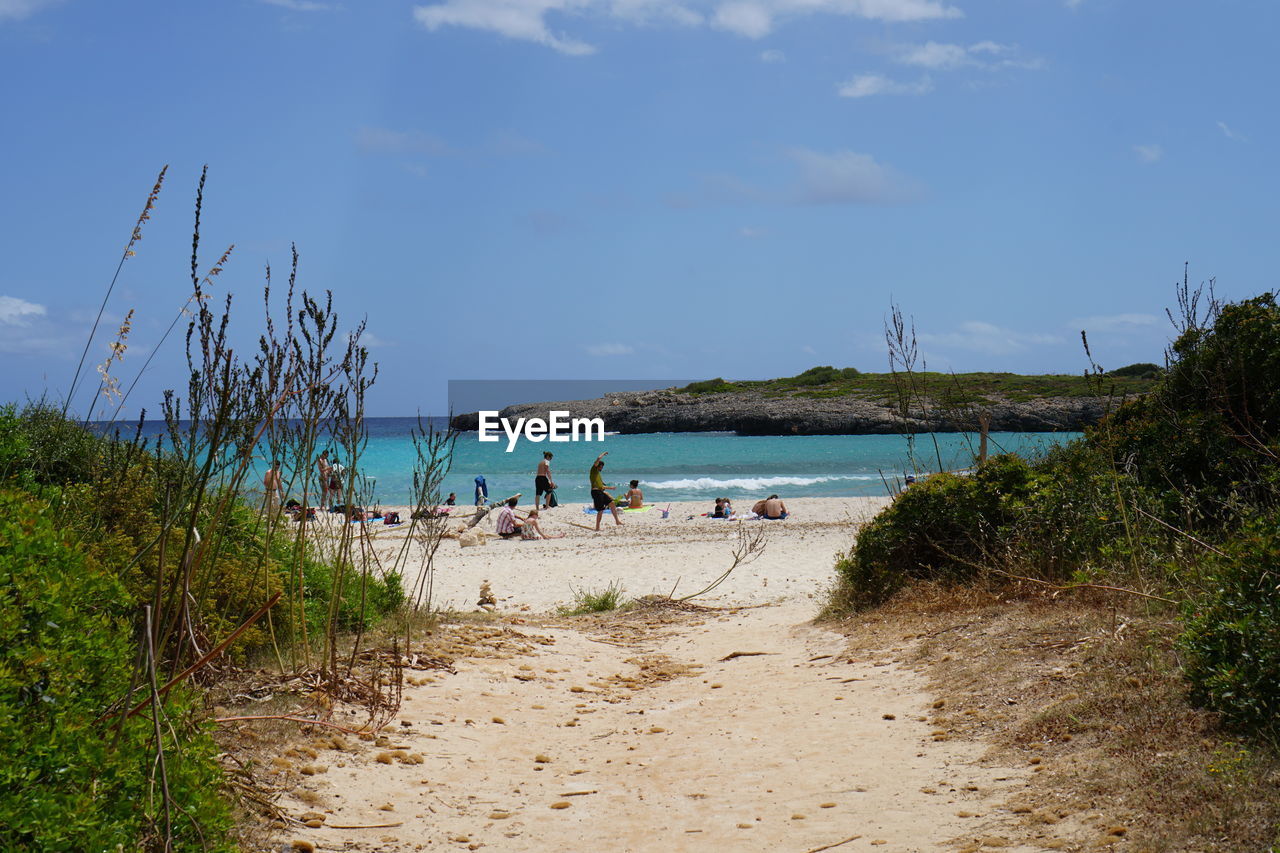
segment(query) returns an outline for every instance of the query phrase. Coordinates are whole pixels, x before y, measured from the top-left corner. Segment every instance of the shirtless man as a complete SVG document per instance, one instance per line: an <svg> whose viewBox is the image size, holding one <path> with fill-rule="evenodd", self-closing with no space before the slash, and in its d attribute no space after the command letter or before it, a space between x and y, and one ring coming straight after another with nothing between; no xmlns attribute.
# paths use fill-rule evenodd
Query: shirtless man
<svg viewBox="0 0 1280 853"><path fill-rule="evenodd" d="M320 489L320 509L325 511L328 507L330 490L330 482L332 471L328 456L329 451L326 448L319 456L316 462Z"/></svg>
<svg viewBox="0 0 1280 853"><path fill-rule="evenodd" d="M781 520L786 518L789 513L784 502L780 500L775 493L768 498L758 502L753 507L753 512L765 519L774 520Z"/></svg>
<svg viewBox="0 0 1280 853"><path fill-rule="evenodd" d="M555 483L551 480L550 460L554 457L552 452L546 451L538 464L535 479L535 499L534 504L535 508L548 509L549 505L543 500L543 494L549 495L556 487Z"/></svg>
<svg viewBox="0 0 1280 853"><path fill-rule="evenodd" d="M263 484L266 495L266 506L269 517L273 517L279 513L283 495L283 487L279 460L272 460L271 465L264 475Z"/></svg>

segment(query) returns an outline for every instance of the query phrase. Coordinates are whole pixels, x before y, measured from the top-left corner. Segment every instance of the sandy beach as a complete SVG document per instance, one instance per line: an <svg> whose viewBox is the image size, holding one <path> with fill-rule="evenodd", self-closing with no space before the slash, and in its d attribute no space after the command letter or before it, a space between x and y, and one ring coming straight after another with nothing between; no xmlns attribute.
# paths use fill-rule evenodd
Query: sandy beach
<svg viewBox="0 0 1280 853"><path fill-rule="evenodd" d="M729 567L740 527L763 527L768 541L761 557L737 570L700 603L715 605L755 604L818 596L833 580L834 555L850 548L857 527L883 508L887 498L788 498L790 517L783 521L735 521L702 517L712 509L712 501L661 503L646 511L621 513L622 527L608 513L595 532L596 516L583 513L581 504L568 504L540 513L543 532L564 538L530 541L489 538L486 545L461 548L456 541L445 540L437 553L432 605L438 609L474 610L481 581L489 580L501 611L546 612L573 601L573 590L600 590L612 583L622 584L628 597L695 593ZM384 566L392 564L408 533L407 526L387 527L374 523L369 528ZM412 590L422 563L420 549L413 542L405 568L405 587ZM477 527L492 534L497 513L495 509ZM474 509L461 505L452 512L456 518L469 518ZM406 519L409 514L405 507L391 507ZM518 510L526 513L532 503L523 503ZM660 510L670 508L665 520Z"/></svg>
<svg viewBox="0 0 1280 853"><path fill-rule="evenodd" d="M657 511L625 514L621 529L607 516L599 534L578 505L550 511L544 528L565 538L545 541L499 541L463 549L451 540L441 546L435 583L437 606L473 611L481 582L488 579L498 599L497 612L440 624L421 648L449 665L407 670L402 706L379 740L333 743L323 734L302 754L303 774L281 769L285 811L321 824L291 829L286 837L319 850L404 851L439 849L534 851L817 850L916 851L994 847L1029 850L1000 833L1012 816L1007 800L1026 787L1027 771L983 763L984 745L940 737L924 677L908 664L910 642L875 653L851 653L845 636L811 623L833 578L834 555L850 546L858 526L886 503L877 498L787 500L792 517L783 522L725 521L700 517L710 504L674 503L666 520ZM729 567L738 528L764 524L769 538L764 554L696 604L659 606L568 618L553 615L577 588L595 589L620 581L630 597L695 591ZM404 534L391 528L373 534L387 556L399 548ZM359 711L350 711L349 725L360 726Z"/></svg>

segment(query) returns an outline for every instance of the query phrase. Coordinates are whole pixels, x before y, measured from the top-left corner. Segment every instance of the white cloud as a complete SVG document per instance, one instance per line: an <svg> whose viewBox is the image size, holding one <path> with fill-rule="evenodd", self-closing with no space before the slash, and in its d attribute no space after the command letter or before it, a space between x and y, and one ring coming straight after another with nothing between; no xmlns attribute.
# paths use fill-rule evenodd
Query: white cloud
<svg viewBox="0 0 1280 853"><path fill-rule="evenodd" d="M356 143L362 152L373 154L411 154L437 156L451 154L452 150L444 141L433 135L415 131L398 131L386 128L364 127L356 133Z"/></svg>
<svg viewBox="0 0 1280 853"><path fill-rule="evenodd" d="M979 352L992 355L1004 355L1025 351L1029 346L1056 344L1061 343L1063 339L1057 335L1020 332L1003 328L983 321L969 321L960 324L955 331L939 334L919 333L917 337L922 344L945 348L949 347Z"/></svg>
<svg viewBox="0 0 1280 853"><path fill-rule="evenodd" d="M760 239L767 235L767 230L759 227L745 226L739 229L739 235L746 239Z"/></svg>
<svg viewBox="0 0 1280 853"><path fill-rule="evenodd" d="M683 26L707 25L755 40L771 33L782 20L806 16L827 15L891 22L910 22L963 17L961 10L938 0L683 0L501 0L443 0L413 8L413 19L430 31L453 26L493 32L508 38L539 43L571 56L595 53L596 47L555 30L548 19L590 15L627 24L671 23ZM312 2L308 0L282 0L282 2Z"/></svg>
<svg viewBox="0 0 1280 853"><path fill-rule="evenodd" d="M1015 45L1006 45L987 40L967 46L930 41L921 45L904 45L897 48L895 59L897 63L934 70L952 70L969 67L993 71L1011 68L1038 69L1044 66L1044 61L1038 58L1025 59L1017 57L1018 49Z"/></svg>
<svg viewBox="0 0 1280 853"><path fill-rule="evenodd" d="M25 301L19 298L8 296L0 296L0 325L27 326L31 317L40 317L46 315L46 308L42 305Z"/></svg>
<svg viewBox="0 0 1280 853"><path fill-rule="evenodd" d="M1216 123L1218 127L1227 138L1232 140L1246 142L1249 140L1244 136L1234 131L1224 122L1218 121Z"/></svg>
<svg viewBox="0 0 1280 853"><path fill-rule="evenodd" d="M801 351L808 355L813 356L817 356L817 352L812 346L808 345L801 346Z"/></svg>
<svg viewBox="0 0 1280 853"><path fill-rule="evenodd" d="M589 355L598 357L617 356L627 356L632 355L636 352L633 347L620 343L604 343L606 344L588 345L583 347Z"/></svg>
<svg viewBox="0 0 1280 853"><path fill-rule="evenodd" d="M548 27L545 17L549 12L573 12L593 5L592 0L447 0L439 4L415 7L412 14L417 22L433 32L444 26L456 26L491 31L512 39L530 41L545 45L568 55L586 55L595 52L595 48L583 42L555 34Z"/></svg>
<svg viewBox="0 0 1280 853"><path fill-rule="evenodd" d="M59 4L63 0L0 0L0 21L11 20L22 20L45 8Z"/></svg>
<svg viewBox="0 0 1280 853"><path fill-rule="evenodd" d="M1140 162L1147 164L1152 164L1162 159L1164 153L1162 147L1156 144L1147 144L1145 145L1134 145L1133 150L1136 154Z"/></svg>
<svg viewBox="0 0 1280 853"><path fill-rule="evenodd" d="M761 61L768 63L781 63L786 61L786 57L783 51L776 49L769 49L764 51L760 55Z"/></svg>
<svg viewBox="0 0 1280 853"><path fill-rule="evenodd" d="M930 41L923 45L906 46L896 60L904 64L933 69L950 69L977 62L971 56L969 50L960 45L939 43Z"/></svg>
<svg viewBox="0 0 1280 853"><path fill-rule="evenodd" d="M395 346L394 342L379 337L368 329L364 330L359 339L359 344L369 349Z"/></svg>
<svg viewBox="0 0 1280 853"><path fill-rule="evenodd" d="M846 150L828 154L796 147L787 154L800 170L799 183L794 194L794 200L803 204L899 203L913 200L921 194L918 187L889 167L878 163L869 155Z"/></svg>
<svg viewBox="0 0 1280 853"><path fill-rule="evenodd" d="M703 22L703 15L689 8L686 4L667 0L611 0L607 13L616 18L638 24L650 24L668 22L684 26L697 26Z"/></svg>
<svg viewBox="0 0 1280 853"><path fill-rule="evenodd" d="M1102 332L1131 330L1143 327L1149 327L1158 325L1162 319L1155 315L1139 313L1122 313L1111 315L1098 315L1076 319L1067 324L1068 328L1075 330L1095 331Z"/></svg>
<svg viewBox="0 0 1280 853"><path fill-rule="evenodd" d="M747 0L735 0L734 2L724 3L716 9L713 21L716 27L750 38L757 39L769 34L773 27L773 18L770 10L761 3Z"/></svg>
<svg viewBox="0 0 1280 853"><path fill-rule="evenodd" d="M260 2L298 12L311 12L334 11L339 8L336 4L317 2L313 0L260 0Z"/></svg>
<svg viewBox="0 0 1280 853"><path fill-rule="evenodd" d="M923 95L933 90L933 83L927 76L914 83L896 81L883 75L871 73L858 75L839 85L837 90L840 97L860 98L878 95Z"/></svg>

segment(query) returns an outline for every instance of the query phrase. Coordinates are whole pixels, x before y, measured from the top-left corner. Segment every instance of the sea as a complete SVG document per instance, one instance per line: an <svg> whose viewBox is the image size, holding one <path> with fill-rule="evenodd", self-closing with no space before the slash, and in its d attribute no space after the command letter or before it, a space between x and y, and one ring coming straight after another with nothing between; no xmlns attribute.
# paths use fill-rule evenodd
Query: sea
<svg viewBox="0 0 1280 853"><path fill-rule="evenodd" d="M560 502L589 502L588 470L598 454L607 450L604 478L622 493L631 479L639 480L647 501L712 501L718 496L748 499L776 494L785 497L882 496L907 473L926 475L941 470L963 470L972 465L978 445L977 434L939 434L935 436L915 436L914 448L902 435L779 436L740 436L730 432L606 434L603 441L547 443L521 439L512 452L506 452L507 441L481 443L476 432L461 432L442 493L456 492L459 503L472 504L475 476L484 476L492 500L520 492L532 499L534 473L544 451L553 452L552 475ZM414 451L408 434L417 421L406 418L369 419L369 442L359 466L365 478L372 478L375 498L385 504L407 503L411 488ZM1052 446L1079 437L1080 433L992 433L989 437L989 453L1014 452L1032 458L1042 455Z"/></svg>
<svg viewBox="0 0 1280 853"><path fill-rule="evenodd" d="M535 469L545 450L553 452L552 473L561 503L589 503L588 471L598 454L608 451L604 477L621 495L633 478L639 480L647 502L712 501L718 496L754 500L775 493L784 498L811 497L884 496L899 487L907 473L921 478L940 471L965 471L973 464L980 438L974 433L917 435L912 442L904 435L740 436L731 432L605 434L603 440L548 443L520 439L512 452L506 452L507 441L479 442L477 431L459 433L441 495L456 492L458 504L473 504L476 476L485 478L490 500L518 493L533 498ZM368 504L410 504L416 451L411 435L420 422L414 417L367 418L368 444L356 466ZM1014 452L1032 460L1057 445L1081 436L1075 432L1035 433L991 432L988 453ZM152 421L143 427L143 436L162 437L164 424ZM335 448L330 459L348 465ZM432 419L434 426L443 430L447 419ZM260 472L265 466L265 455L256 462Z"/></svg>

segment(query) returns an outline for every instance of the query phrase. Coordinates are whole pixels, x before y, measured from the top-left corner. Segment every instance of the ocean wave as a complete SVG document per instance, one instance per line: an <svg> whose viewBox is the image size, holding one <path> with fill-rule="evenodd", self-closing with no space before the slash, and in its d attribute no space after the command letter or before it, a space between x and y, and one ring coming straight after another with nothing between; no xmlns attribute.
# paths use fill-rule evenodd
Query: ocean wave
<svg viewBox="0 0 1280 853"><path fill-rule="evenodd" d="M849 480L872 481L880 478L870 475L848 475L842 476L797 477L785 476L750 478L727 478L723 479L707 477L656 481L643 481L642 486L657 489L710 490L737 489L747 491L762 491L781 486L806 486L827 482Z"/></svg>

